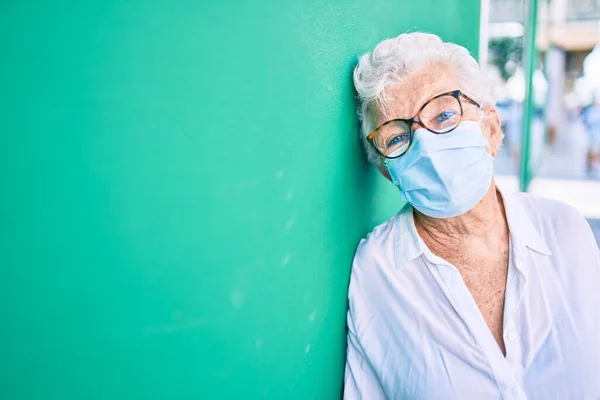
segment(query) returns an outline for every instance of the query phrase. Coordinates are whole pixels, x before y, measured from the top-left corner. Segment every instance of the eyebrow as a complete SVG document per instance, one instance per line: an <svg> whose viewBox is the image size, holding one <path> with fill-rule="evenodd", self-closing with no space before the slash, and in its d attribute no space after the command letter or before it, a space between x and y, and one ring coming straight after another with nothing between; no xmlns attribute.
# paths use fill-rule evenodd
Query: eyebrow
<svg viewBox="0 0 600 400"><path fill-rule="evenodd" d="M441 89L437 91L436 90L435 94L429 97L425 97L425 100L420 100L417 104L419 105L416 109L417 111L407 118L393 117L390 118L389 116L383 115L386 118L380 122L378 122L378 126L392 120L399 119L406 119L404 120L410 119L415 117L421 109L425 103L439 95L449 92L450 92L458 89L449 89L443 90ZM397 100L394 96L389 99L396 100Z"/></svg>

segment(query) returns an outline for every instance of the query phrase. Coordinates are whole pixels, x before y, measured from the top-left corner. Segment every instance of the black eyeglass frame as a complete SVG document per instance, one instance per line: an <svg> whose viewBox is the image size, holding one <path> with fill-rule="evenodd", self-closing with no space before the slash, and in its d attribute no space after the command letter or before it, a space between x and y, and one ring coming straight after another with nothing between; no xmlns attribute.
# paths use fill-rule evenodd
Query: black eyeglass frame
<svg viewBox="0 0 600 400"><path fill-rule="evenodd" d="M415 116L409 119L393 119L385 122L370 132L366 139L371 146L383 157L389 159L394 159L400 157L408 152L412 146L414 131L412 127L414 123L417 123L427 130L435 134L445 134L454 131L462 121L464 112L463 105L461 101L461 97L463 98L475 106L480 110L482 109L481 105L466 95L460 90L453 90L455 91L446 92L439 94L431 98L423 104ZM425 107L432 101L441 97L451 95L458 101L460 108L460 118L456 126L449 130L441 132L432 130L425 125L418 117ZM392 157L384 155L377 147L374 142L374 140L379 130L383 127L391 123L396 123L399 122L405 122L409 128L409 144L405 151Z"/></svg>

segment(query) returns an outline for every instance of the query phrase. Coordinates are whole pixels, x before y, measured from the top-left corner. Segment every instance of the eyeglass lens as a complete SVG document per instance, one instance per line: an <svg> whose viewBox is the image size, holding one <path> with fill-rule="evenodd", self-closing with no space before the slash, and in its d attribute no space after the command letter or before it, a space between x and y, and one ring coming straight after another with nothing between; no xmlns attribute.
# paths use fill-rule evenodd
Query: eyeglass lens
<svg viewBox="0 0 600 400"><path fill-rule="evenodd" d="M462 115L460 102L457 98L451 95L445 95L434 99L428 102L418 115L419 120L424 127L436 133L446 133L452 130L460 123ZM411 135L411 128L405 121L399 120L392 120L379 127L373 141L373 143L379 152L386 157L392 158L404 154L408 149L410 145Z"/></svg>

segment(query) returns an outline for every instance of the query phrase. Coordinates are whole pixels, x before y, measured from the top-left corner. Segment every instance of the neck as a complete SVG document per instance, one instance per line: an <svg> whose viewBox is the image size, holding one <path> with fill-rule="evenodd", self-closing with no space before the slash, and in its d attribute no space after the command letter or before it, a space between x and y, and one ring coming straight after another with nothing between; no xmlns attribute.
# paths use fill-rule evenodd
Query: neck
<svg viewBox="0 0 600 400"><path fill-rule="evenodd" d="M456 249L456 245L465 242L472 243L474 239L486 242L492 245L508 237L508 229L502 199L493 181L490 189L481 201L472 209L466 213L457 217L444 219L428 217L414 209L415 225L420 236L429 244Z"/></svg>

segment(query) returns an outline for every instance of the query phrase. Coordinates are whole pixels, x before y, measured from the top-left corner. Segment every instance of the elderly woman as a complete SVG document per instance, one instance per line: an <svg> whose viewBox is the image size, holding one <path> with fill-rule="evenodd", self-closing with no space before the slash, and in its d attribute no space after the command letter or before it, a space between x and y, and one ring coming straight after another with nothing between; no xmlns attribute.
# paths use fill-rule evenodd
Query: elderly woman
<svg viewBox="0 0 600 400"><path fill-rule="evenodd" d="M353 76L359 96L362 133L369 159L397 187L407 204L397 215L375 229L358 245L349 288L348 349L345 379L345 399L600 399L600 253L588 224L575 210L561 203L524 194L499 193L493 179L493 162L502 138L498 115L475 59L461 46L443 42L435 35L412 32L380 43L372 52L362 56Z"/></svg>

